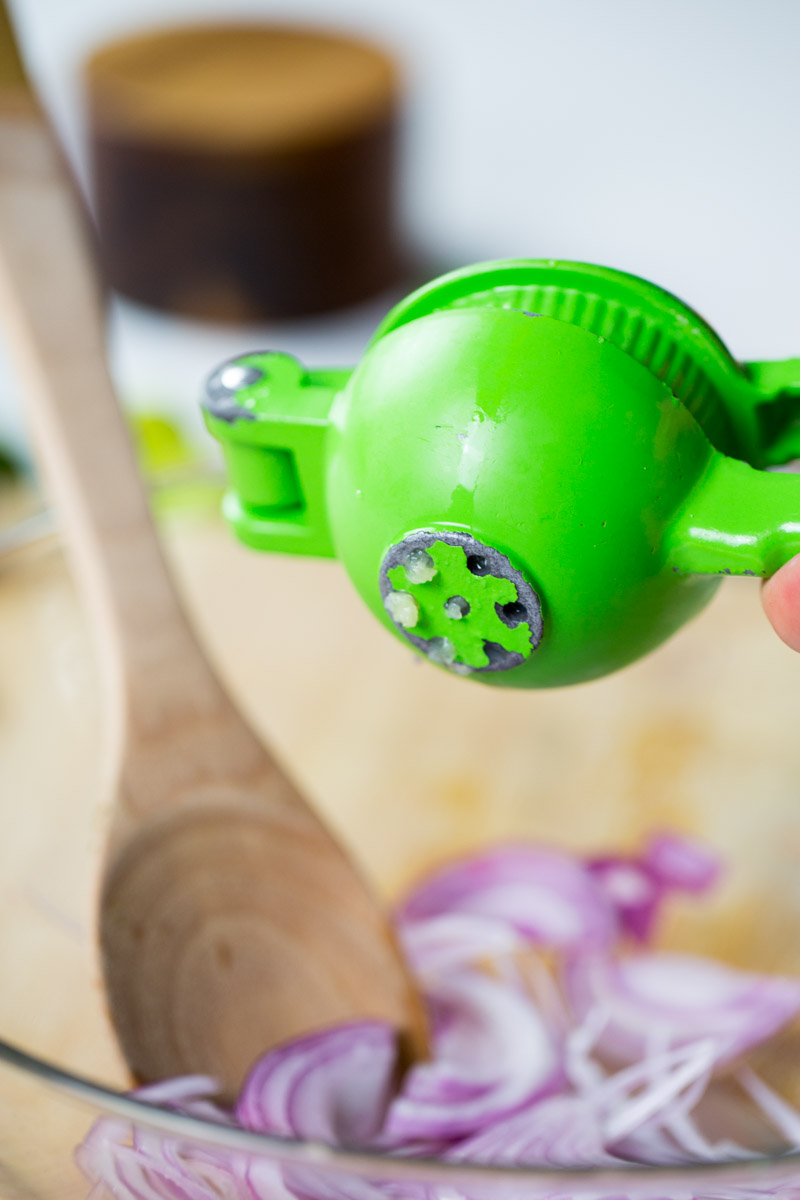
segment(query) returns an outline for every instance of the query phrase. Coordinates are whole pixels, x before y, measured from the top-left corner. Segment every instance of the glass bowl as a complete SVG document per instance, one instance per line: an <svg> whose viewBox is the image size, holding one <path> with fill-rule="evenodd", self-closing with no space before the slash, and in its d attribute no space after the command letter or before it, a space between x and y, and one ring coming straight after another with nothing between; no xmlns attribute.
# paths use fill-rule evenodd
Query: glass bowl
<svg viewBox="0 0 800 1200"><path fill-rule="evenodd" d="M800 822L798 818L800 660L777 642L760 614L756 584L732 579L699 620L651 658L607 680L564 691L519 693L480 687L418 662L364 611L338 564L254 555L236 545L208 507L168 509L160 518L169 555L194 623L237 701L388 900L441 860L493 843L523 838L593 852L632 848L653 831L670 829L701 837L726 863L725 879L708 901L674 904L660 942L749 968L800 975ZM56 536L24 537L0 556L0 885L3 905L0 920L0 1196L13 1200L85 1197L90 1190L72 1155L98 1115L112 1116L180 1143L184 1151L227 1156L240 1191L209 1185L208 1196L253 1198L253 1172L261 1172L260 1194L286 1197L275 1164L294 1174L295 1190L316 1200L540 1196L747 1196L780 1186L800 1194L800 1157L676 1168L556 1170L464 1166L383 1158L261 1136L146 1106L124 1094L129 1085L105 1012L93 934L94 892L106 823L101 783L103 714L90 637ZM795 1104L800 1098L800 1036L790 1028L758 1065Z"/></svg>

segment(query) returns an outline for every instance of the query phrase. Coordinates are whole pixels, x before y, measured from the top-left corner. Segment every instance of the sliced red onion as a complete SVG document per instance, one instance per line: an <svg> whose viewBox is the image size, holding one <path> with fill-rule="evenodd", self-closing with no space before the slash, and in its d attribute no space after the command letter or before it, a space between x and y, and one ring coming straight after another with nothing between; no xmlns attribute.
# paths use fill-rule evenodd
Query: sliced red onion
<svg viewBox="0 0 800 1200"><path fill-rule="evenodd" d="M494 1123L448 1152L446 1156L454 1161L516 1165L563 1166L597 1166L619 1164L621 1160L607 1151L604 1142L601 1121L594 1104L583 1096L559 1095L547 1098L532 1106Z"/></svg>
<svg viewBox="0 0 800 1200"><path fill-rule="evenodd" d="M106 1183L110 1187L110 1176L113 1169L115 1147L129 1143L132 1133L130 1124L122 1119L104 1116L96 1121L84 1139L76 1149L74 1155L75 1162L89 1181L96 1186Z"/></svg>
<svg viewBox="0 0 800 1200"><path fill-rule="evenodd" d="M380 1129L393 1092L397 1065L397 1041L395 1029L383 1021L357 1021L292 1041L264 1056L254 1067L244 1084L235 1112L243 1127L262 1132L313 1139L346 1146L367 1146Z"/></svg>
<svg viewBox="0 0 800 1200"><path fill-rule="evenodd" d="M415 889L399 910L400 927L446 914L467 913L501 922L533 945L586 950L611 945L617 930L615 915L604 893L581 862L565 853L531 846L511 846L497 848L468 860L443 868Z"/></svg>
<svg viewBox="0 0 800 1200"><path fill-rule="evenodd" d="M589 869L617 914L621 930L629 934L639 943L646 943L652 935L662 903L664 890L637 861L611 857L593 860L589 865Z"/></svg>
<svg viewBox="0 0 800 1200"><path fill-rule="evenodd" d="M718 1162L752 1157L752 1152L731 1139L724 1139L711 1143L703 1133L696 1118L700 1103L707 1093L710 1071L704 1070L680 1095L663 1107L656 1116L615 1143L614 1150L621 1156L642 1164L663 1165L671 1163Z"/></svg>
<svg viewBox="0 0 800 1200"><path fill-rule="evenodd" d="M236 1125L236 1117L213 1099L219 1093L219 1083L213 1077L199 1076L186 1076L150 1084L139 1088L133 1094L138 1099L163 1107L174 1108L184 1113L215 1124Z"/></svg>
<svg viewBox="0 0 800 1200"><path fill-rule="evenodd" d="M660 833L649 841L640 859L642 865L652 878L667 888L693 894L702 894L712 887L718 880L721 873L721 863L718 857L703 844L691 838L668 833Z"/></svg>
<svg viewBox="0 0 800 1200"><path fill-rule="evenodd" d="M789 1148L795 1150L800 1148L800 1113L775 1092L749 1068L745 1067L736 1074L740 1084L778 1131L785 1138Z"/></svg>
<svg viewBox="0 0 800 1200"><path fill-rule="evenodd" d="M519 988L477 972L463 970L441 980L429 998L433 1016L433 1060L415 1065L407 1075L400 1095L391 1103L383 1133L387 1144L402 1144L409 1140L453 1139L469 1134L558 1086L563 1077L560 1053L552 1035L528 997Z"/></svg>
<svg viewBox="0 0 800 1200"><path fill-rule="evenodd" d="M589 860L587 866L616 911L622 930L642 944L650 940L660 912L669 895L677 891L699 894L710 888L719 876L720 862L707 848L690 839L669 834L659 834L650 841L641 855L596 857Z"/></svg>
<svg viewBox="0 0 800 1200"><path fill-rule="evenodd" d="M183 1076L146 1085L135 1090L132 1094L139 1099L155 1105L174 1107L183 1107L188 1103L210 1099L219 1093L219 1082L212 1077L198 1075L194 1076Z"/></svg>
<svg viewBox="0 0 800 1200"><path fill-rule="evenodd" d="M717 1067L764 1042L800 1012L800 980L751 974L702 957L663 952L646 952L617 961L599 955L574 957L563 970L566 992L576 1020L583 1021L597 1008L606 1019L596 1050L602 1058L618 1063L633 1062L654 1051L706 1038L714 1039Z"/></svg>
<svg viewBox="0 0 800 1200"><path fill-rule="evenodd" d="M327 1171L320 1167L299 1165L283 1167L283 1179L286 1187L296 1200L385 1200L381 1190L377 1185L361 1177Z"/></svg>
<svg viewBox="0 0 800 1200"><path fill-rule="evenodd" d="M652 1126L647 1126L615 1144L615 1151L623 1160L643 1165L660 1166L683 1165L692 1161L692 1157L683 1150L667 1132L660 1128Z"/></svg>
<svg viewBox="0 0 800 1200"><path fill-rule="evenodd" d="M322 1167L299 1165L283 1167L283 1176L286 1186L296 1200L437 1200L437 1194L429 1187L422 1183L402 1182L377 1182L340 1172L333 1172ZM451 1200L467 1200L453 1193Z"/></svg>
<svg viewBox="0 0 800 1200"><path fill-rule="evenodd" d="M597 1062L594 1056L595 1048L607 1024L607 1015L601 1008L597 1007L590 1010L581 1024L573 1027L565 1039L564 1069L567 1080L576 1091L585 1093L599 1087L606 1078L606 1072L601 1064Z"/></svg>
<svg viewBox="0 0 800 1200"><path fill-rule="evenodd" d="M277 1169L273 1166L270 1186L257 1191L248 1180L252 1165L247 1156L204 1147L196 1143L184 1143L138 1127L134 1130L129 1123L113 1119L100 1119L76 1153L76 1161L93 1186L92 1196L105 1198L112 1195L116 1200L221 1200L293 1200L282 1186Z"/></svg>
<svg viewBox="0 0 800 1200"><path fill-rule="evenodd" d="M669 1123L694 1100L693 1090L698 1083L705 1083L713 1057L713 1046L701 1043L635 1066L607 1079L582 1094L552 1096L528 1106L462 1142L446 1156L456 1160L536 1165L581 1166L619 1163L622 1159L616 1144L655 1123L659 1127Z"/></svg>
<svg viewBox="0 0 800 1200"><path fill-rule="evenodd" d="M263 1157L251 1157L248 1162L245 1178L251 1193L246 1200L295 1200L295 1194L284 1180L284 1169L273 1162Z"/></svg>
<svg viewBox="0 0 800 1200"><path fill-rule="evenodd" d="M184 1144L148 1129L116 1118L103 1118L97 1122L76 1152L76 1163L100 1194L135 1200L218 1200L220 1195L231 1196L232 1200L254 1200L252 1193L242 1181L247 1165L245 1156L238 1156L238 1165L234 1168L234 1156L209 1151L196 1144ZM231 1116L210 1100L219 1090L216 1080L203 1076L188 1076L161 1082L138 1089L134 1094L139 1100L198 1116L210 1122L234 1123ZM239 1192L232 1190L238 1175L241 1185Z"/></svg>
<svg viewBox="0 0 800 1200"><path fill-rule="evenodd" d="M157 1084L137 1092L140 1099L216 1122L239 1123L250 1129L412 1157L430 1153L459 1162L561 1166L692 1163L745 1158L751 1153L736 1140L709 1140L708 1131L725 1129L708 1098L713 1071L767 1039L800 1011L800 980L755 976L700 957L642 950L624 959L610 957L622 932L646 941L666 899L676 891L698 895L714 882L719 866L704 848L666 833L653 839L640 856L595 858L587 863L538 847L502 848L442 871L415 891L401 910L398 932L430 1007L433 1058L413 1067L397 1092L395 1034L380 1021L355 1022L296 1040L266 1055L250 1072L234 1115L214 1102L215 1081L197 1076ZM377 1183L302 1163L280 1169L268 1160L205 1147L114 1119L101 1119L76 1154L98 1200L303 1200L431 1200L422 1185ZM765 1119L791 1146L800 1148L800 1114L745 1068L737 1075L742 1088ZM766 1200L779 1189L737 1191L737 1200Z"/></svg>
<svg viewBox="0 0 800 1200"><path fill-rule="evenodd" d="M504 921L470 912L446 913L426 919L404 921L399 928L399 935L403 950L415 974L422 978L439 975L467 965L494 960L512 954L525 944L520 935Z"/></svg>
<svg viewBox="0 0 800 1200"><path fill-rule="evenodd" d="M707 1040L640 1061L594 1086L588 1094L602 1116L601 1127L605 1146L618 1157L639 1163L666 1164L738 1157L748 1153L732 1142L712 1147L701 1134L690 1115L705 1092L715 1059L715 1045Z"/></svg>
<svg viewBox="0 0 800 1200"><path fill-rule="evenodd" d="M715 1044L709 1039L642 1061L610 1078L597 1090L596 1101L604 1109L604 1132L608 1143L612 1145L629 1136L652 1121L664 1126L676 1115L690 1111L706 1088L715 1059Z"/></svg>
<svg viewBox="0 0 800 1200"><path fill-rule="evenodd" d="M701 1134L695 1121L688 1114L665 1120L664 1128L651 1124L645 1126L614 1146L615 1153L627 1161L643 1165L658 1166L683 1165L752 1159L754 1153L732 1141L726 1141L712 1144Z"/></svg>

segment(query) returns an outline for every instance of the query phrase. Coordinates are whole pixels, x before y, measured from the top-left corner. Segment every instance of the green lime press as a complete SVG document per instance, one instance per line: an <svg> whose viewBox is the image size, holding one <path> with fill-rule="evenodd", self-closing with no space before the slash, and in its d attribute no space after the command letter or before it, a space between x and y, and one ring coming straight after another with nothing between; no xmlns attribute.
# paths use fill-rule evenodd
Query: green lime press
<svg viewBox="0 0 800 1200"><path fill-rule="evenodd" d="M230 483L223 508L240 540L257 549L339 557L364 601L386 628L445 670L485 682L519 687L558 686L603 676L652 650L707 603L725 574L768 576L800 550L800 476L764 470L800 456L800 360L739 364L699 316L670 294L638 278L608 269L568 262L515 260L483 264L446 275L415 292L388 313L355 370L314 370L279 352L248 353L221 366L208 381L204 419L224 450Z"/></svg>

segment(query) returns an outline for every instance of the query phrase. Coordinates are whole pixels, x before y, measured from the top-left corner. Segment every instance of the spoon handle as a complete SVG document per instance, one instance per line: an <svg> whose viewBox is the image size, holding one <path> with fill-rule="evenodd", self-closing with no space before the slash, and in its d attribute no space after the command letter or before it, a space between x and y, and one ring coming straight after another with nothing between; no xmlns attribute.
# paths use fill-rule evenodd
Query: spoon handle
<svg viewBox="0 0 800 1200"><path fill-rule="evenodd" d="M218 685L197 650L164 563L123 416L106 369L101 302L84 216L46 123L34 104L20 93L0 110L0 316L14 365L23 386L37 447L69 540L75 572L85 592L91 618L100 638L103 669L112 676L108 696L125 696L132 725L147 723L148 713L157 712L160 720L176 715L189 700L194 708L224 702Z"/></svg>

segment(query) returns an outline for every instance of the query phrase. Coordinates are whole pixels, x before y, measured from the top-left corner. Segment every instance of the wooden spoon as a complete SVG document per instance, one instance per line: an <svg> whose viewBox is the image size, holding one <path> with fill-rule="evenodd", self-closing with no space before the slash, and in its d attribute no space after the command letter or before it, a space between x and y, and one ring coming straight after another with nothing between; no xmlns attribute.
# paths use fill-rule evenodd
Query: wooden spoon
<svg viewBox="0 0 800 1200"><path fill-rule="evenodd" d="M292 1036L347 1019L372 1016L392 1021L410 1055L425 1048L421 1008L382 912L352 864L239 714L221 686L187 624L163 560L128 437L106 370L100 304L79 210L46 124L24 86L24 73L6 68L7 86L0 95L0 317L24 385L38 445L73 557L74 571L86 592L106 679L114 811L100 897L100 938L103 967L111 1014L130 1069L142 1081L188 1072L212 1073L232 1097L248 1068L264 1050Z"/></svg>

